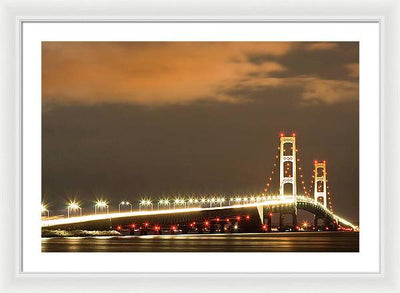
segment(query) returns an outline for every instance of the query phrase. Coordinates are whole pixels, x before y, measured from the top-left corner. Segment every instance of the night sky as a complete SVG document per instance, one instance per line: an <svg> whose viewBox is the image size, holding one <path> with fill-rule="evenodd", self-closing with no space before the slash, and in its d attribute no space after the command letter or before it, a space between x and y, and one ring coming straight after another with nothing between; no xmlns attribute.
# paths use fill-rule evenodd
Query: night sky
<svg viewBox="0 0 400 293"><path fill-rule="evenodd" d="M326 160L331 197L335 213L357 223L359 218L359 166L358 43L350 42L332 43L284 42L43 42L42 49L43 196L53 214L62 214L67 198L75 198L81 201L84 212L92 209L95 198L102 196L109 200L112 208L117 208L121 199L136 203L140 198L149 197L223 194L227 197L242 193L261 193L273 168L280 132L297 133L298 154L308 188L310 184L314 160ZM270 190L278 192L279 177L277 173Z"/></svg>

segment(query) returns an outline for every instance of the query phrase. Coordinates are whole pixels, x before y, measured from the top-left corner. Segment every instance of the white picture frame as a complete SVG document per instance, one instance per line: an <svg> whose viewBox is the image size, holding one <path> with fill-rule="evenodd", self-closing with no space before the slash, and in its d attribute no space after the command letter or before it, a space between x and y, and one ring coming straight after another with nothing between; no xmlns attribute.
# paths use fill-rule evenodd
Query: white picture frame
<svg viewBox="0 0 400 293"><path fill-rule="evenodd" d="M396 222L396 207L399 202L395 192L397 171L395 167L400 159L394 153L399 145L399 123L397 116L399 108L398 97L399 87L396 81L400 78L398 66L399 39L395 30L399 28L400 6L394 1L373 1L366 3L355 1L351 3L332 1L317 4L312 1L284 2L277 4L256 1L244 3L237 1L217 5L205 2L201 4L192 2L176 3L176 7L165 4L158 0L151 3L122 4L118 6L114 3L105 0L104 6L94 9L88 14L88 5L73 1L56 5L48 1L35 1L33 6L28 0L12 4L2 0L0 5L2 42L9 45L1 48L2 67L0 89L2 94L1 105L1 116L3 120L1 124L1 153L5 161L1 165L1 228L5 236L0 245L1 250L0 287L6 292L81 291L89 291L108 292L112 290L124 291L140 290L154 292L184 290L190 286L192 292L215 291L225 291L236 292L247 290L290 291L295 292L324 290L328 292L347 291L375 291L398 292L400 285L396 277L399 272L399 253L396 245L399 241ZM380 127L381 139L380 167L381 205L381 269L379 273L369 274L222 274L90 274L25 274L21 272L19 200L21 193L21 151L20 120L21 116L20 89L20 58L19 51L21 22L37 20L95 21L231 21L316 22L379 22L381 27L381 123ZM153 7L157 7L163 13L155 14ZM291 278L288 283L281 278ZM10 218L16 223L10 225Z"/></svg>

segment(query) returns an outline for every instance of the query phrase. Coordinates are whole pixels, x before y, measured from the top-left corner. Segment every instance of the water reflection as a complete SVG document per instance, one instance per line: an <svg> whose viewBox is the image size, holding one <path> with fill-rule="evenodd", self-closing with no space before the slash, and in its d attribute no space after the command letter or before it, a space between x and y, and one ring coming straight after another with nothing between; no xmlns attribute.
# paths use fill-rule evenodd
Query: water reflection
<svg viewBox="0 0 400 293"><path fill-rule="evenodd" d="M241 234L233 234L171 235L162 235L101 237L42 238L42 251L45 252L337 252L359 252L359 234L354 232L303 232L289 233Z"/></svg>

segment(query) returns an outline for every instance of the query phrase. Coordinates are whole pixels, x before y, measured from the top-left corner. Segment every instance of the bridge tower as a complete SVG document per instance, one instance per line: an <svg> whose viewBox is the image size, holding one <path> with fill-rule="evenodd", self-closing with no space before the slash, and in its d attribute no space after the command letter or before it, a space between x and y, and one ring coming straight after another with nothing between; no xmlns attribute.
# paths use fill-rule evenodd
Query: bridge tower
<svg viewBox="0 0 400 293"><path fill-rule="evenodd" d="M285 136L282 132L280 135L280 186L279 188L281 197L285 195L285 185L289 183L292 187L292 195L293 197L297 195L296 176L296 135L292 133L292 136ZM289 170L285 170L285 163L289 163ZM285 145L290 145L291 149L287 149ZM285 171L287 171L288 176L286 176Z"/></svg>
<svg viewBox="0 0 400 293"><path fill-rule="evenodd" d="M321 162L315 161L314 162L314 201L318 201L319 198L322 198L324 207L327 207L327 180L326 165L326 161Z"/></svg>

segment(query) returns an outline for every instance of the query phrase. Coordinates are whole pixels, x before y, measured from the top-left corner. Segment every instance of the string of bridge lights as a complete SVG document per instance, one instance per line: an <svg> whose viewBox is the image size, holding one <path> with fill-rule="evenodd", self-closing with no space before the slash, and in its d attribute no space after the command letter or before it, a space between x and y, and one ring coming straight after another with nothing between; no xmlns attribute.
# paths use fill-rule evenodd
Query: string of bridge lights
<svg viewBox="0 0 400 293"><path fill-rule="evenodd" d="M300 160L301 159L297 158L297 168L300 174L299 173L300 179L300 181L302 186L303 192L304 192L306 196L311 197L311 193L308 192L305 184L303 170L301 166L300 165ZM297 148L296 151L297 152L298 152Z"/></svg>
<svg viewBox="0 0 400 293"><path fill-rule="evenodd" d="M148 198L142 199L138 202L138 211L149 210L153 210L156 204L158 211L162 208L173 209L179 208L202 207L200 208L209 207L220 207L227 205L251 204L266 201L269 199L276 199L276 196L267 196L263 195L246 195L227 198L223 197L204 197L206 196L183 198L185 197L169 198L165 197L160 199L154 203L152 199ZM73 213L79 213L81 217L83 208L81 202L74 200L70 200L66 205L67 215L68 219ZM111 205L107 200L100 199L95 201L93 207L95 215L100 212L109 214ZM122 201L118 203L118 212L126 212L128 207L132 213L134 205L128 201ZM49 219L50 215L49 205L45 203L41 203L41 214L45 214Z"/></svg>
<svg viewBox="0 0 400 293"><path fill-rule="evenodd" d="M279 159L279 154L280 147L278 147L277 150L277 152L275 156L275 162L274 162L272 170L270 175L267 179L267 183L264 189L264 192L266 195L271 186L272 182L273 179L276 172L277 172L277 168Z"/></svg>

